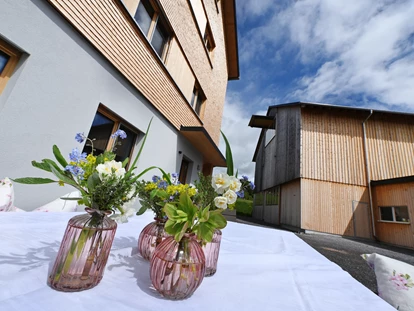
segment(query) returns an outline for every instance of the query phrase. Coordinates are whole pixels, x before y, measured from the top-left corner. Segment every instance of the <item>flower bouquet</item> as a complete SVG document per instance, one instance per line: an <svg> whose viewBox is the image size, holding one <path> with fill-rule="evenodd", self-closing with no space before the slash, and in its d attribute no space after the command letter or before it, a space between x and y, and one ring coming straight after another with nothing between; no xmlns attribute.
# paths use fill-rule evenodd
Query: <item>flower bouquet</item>
<svg viewBox="0 0 414 311"><path fill-rule="evenodd" d="M140 209L137 213L137 215L141 215L147 210L152 210L155 215L154 221L147 225L141 232L138 241L138 248L139 252L144 259L150 260L156 248L168 235L164 230L164 226L167 219L163 211L163 207L166 203L174 201L181 193L187 193L191 197L195 196L197 189L193 186L180 184L178 180L178 175L174 173L170 175L164 173L162 177L157 176L153 176L152 181L139 181L136 186L141 205Z"/></svg>
<svg viewBox="0 0 414 311"><path fill-rule="evenodd" d="M61 198L64 199L77 200L79 204L85 205L87 214L76 216L69 220L55 263L48 279L49 285L56 290L67 291L78 291L91 288L97 285L102 278L117 226L115 219L122 222L136 212L129 205L137 195L136 181L145 173L154 167L150 167L138 175L134 174L137 162L142 152L151 122L150 123L140 149L130 168L126 169L129 159L122 162L115 162L114 148L121 143L120 139L126 138L125 131L119 130L113 134L114 142L112 149L99 155L94 155L93 140L86 137L82 133L78 133L75 138L80 144L86 139L92 148L91 154L81 153L76 147L69 155L69 163L62 155L58 147L54 144L53 153L57 162L49 159L44 159L40 162L32 161L33 166L53 174L57 179L31 177L14 179L15 182L27 184L43 184L56 183L62 186L66 184L74 187L80 192L80 198Z"/></svg>

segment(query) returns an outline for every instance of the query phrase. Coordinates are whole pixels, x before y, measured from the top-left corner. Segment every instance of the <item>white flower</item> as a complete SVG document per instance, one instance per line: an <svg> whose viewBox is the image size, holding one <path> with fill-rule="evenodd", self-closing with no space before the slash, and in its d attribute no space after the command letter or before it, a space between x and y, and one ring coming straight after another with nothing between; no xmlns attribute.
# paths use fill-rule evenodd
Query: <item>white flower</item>
<svg viewBox="0 0 414 311"><path fill-rule="evenodd" d="M126 172L124 168L122 166L122 162L117 162L114 160L106 162L103 164L99 164L96 168L99 174L100 179L103 180L105 177L110 175L114 173L116 177L120 178L124 176Z"/></svg>
<svg viewBox="0 0 414 311"><path fill-rule="evenodd" d="M238 178L237 178L233 176L229 177L230 182L229 189L235 192L236 192L240 191L241 185L241 183Z"/></svg>
<svg viewBox="0 0 414 311"><path fill-rule="evenodd" d="M119 223L124 223L128 222L128 218L132 216L136 213L136 209L133 207L131 206L134 205L130 202L129 202L123 206L123 213L119 214L114 214L110 217L114 220Z"/></svg>
<svg viewBox="0 0 414 311"><path fill-rule="evenodd" d="M232 190L228 190L223 196L227 199L227 203L230 204L232 204L236 202L237 198L237 194Z"/></svg>
<svg viewBox="0 0 414 311"><path fill-rule="evenodd" d="M225 209L227 208L227 204L228 202L226 197L222 196L219 196L214 199L214 203L216 207L221 209Z"/></svg>
<svg viewBox="0 0 414 311"><path fill-rule="evenodd" d="M212 181L212 186L218 194L222 194L226 191L230 184L230 178L227 174L223 173L221 174L217 174L213 176Z"/></svg>

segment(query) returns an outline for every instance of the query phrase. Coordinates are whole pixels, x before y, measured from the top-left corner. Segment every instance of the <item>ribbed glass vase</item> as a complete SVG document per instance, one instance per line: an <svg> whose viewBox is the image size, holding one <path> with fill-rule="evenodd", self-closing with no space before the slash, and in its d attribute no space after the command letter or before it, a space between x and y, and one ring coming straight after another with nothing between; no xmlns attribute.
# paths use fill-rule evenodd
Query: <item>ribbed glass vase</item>
<svg viewBox="0 0 414 311"><path fill-rule="evenodd" d="M57 257L48 279L48 284L54 289L59 291L70 292L86 290L98 285L102 278L116 231L117 225L115 221L107 217L105 213L101 211L91 209L87 209L88 214L79 215L74 217L69 220Z"/></svg>
<svg viewBox="0 0 414 311"><path fill-rule="evenodd" d="M138 241L138 248L139 252L143 258L149 261L152 257L156 248L165 238L169 236L165 231L164 228L166 220L161 218L154 218L155 221L147 225L141 232Z"/></svg>
<svg viewBox="0 0 414 311"><path fill-rule="evenodd" d="M180 242L176 242L172 236L168 237L157 247L153 256L150 262L150 275L153 285L160 294L167 298L175 300L187 298L192 295L202 282L205 272L205 256L201 247L193 235L185 235Z"/></svg>
<svg viewBox="0 0 414 311"><path fill-rule="evenodd" d="M217 269L217 265L219 256L222 234L221 230L217 229L216 229L213 235L213 237L212 241L203 246L203 250L205 255L206 261L206 269L205 276L212 276L216 273Z"/></svg>

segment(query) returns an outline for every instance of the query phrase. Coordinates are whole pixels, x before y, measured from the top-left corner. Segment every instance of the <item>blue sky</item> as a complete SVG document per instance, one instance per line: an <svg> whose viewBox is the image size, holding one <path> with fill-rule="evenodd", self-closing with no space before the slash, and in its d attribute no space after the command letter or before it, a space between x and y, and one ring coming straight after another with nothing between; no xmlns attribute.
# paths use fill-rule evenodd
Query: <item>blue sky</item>
<svg viewBox="0 0 414 311"><path fill-rule="evenodd" d="M247 127L248 122L252 114L265 114L269 105L298 101L308 101L340 105L364 107L376 109L414 112L414 1L410 0L278 0L237 0L237 12L240 68L241 74L240 81L229 81L222 127L231 142L236 165L241 173L253 176L255 166L251 161L256 146L259 130ZM220 149L225 149L221 142Z"/></svg>

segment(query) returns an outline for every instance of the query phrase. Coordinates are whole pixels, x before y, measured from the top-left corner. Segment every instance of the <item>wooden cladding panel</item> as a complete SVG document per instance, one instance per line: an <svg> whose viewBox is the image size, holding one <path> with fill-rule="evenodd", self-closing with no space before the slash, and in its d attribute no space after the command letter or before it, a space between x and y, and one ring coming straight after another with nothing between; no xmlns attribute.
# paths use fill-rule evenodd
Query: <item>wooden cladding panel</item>
<svg viewBox="0 0 414 311"><path fill-rule="evenodd" d="M364 208L365 217L354 217L353 212L353 202L361 202L368 203L369 199L367 187L356 186L329 182L305 179L301 179L301 198L303 198L301 203L302 209L301 213L302 217L301 224L304 229L341 235L352 236L357 232L354 228L354 220L357 227L366 229L370 226L368 204L354 204L355 208ZM364 238L369 238L369 230L358 230L364 233Z"/></svg>
<svg viewBox="0 0 414 311"><path fill-rule="evenodd" d="M61 14L113 64L178 130L181 125L188 126L200 126L201 123L183 95L179 90L164 67L159 61L146 40L121 7L120 1L112 0L91 1L83 0L49 0Z"/></svg>
<svg viewBox="0 0 414 311"><path fill-rule="evenodd" d="M281 185L280 203L279 206L281 215L280 218L280 223L283 225L287 225L299 228L301 227L301 199L300 180L299 179L283 185Z"/></svg>
<svg viewBox="0 0 414 311"><path fill-rule="evenodd" d="M203 39L198 32L197 20L192 16L190 4L189 0L159 0L160 3L175 33L176 37L182 48L182 50L206 98L205 107L202 120L205 128L212 138L214 142L218 145L220 137L220 131L225 97L228 79L227 64L224 35L222 9L218 15L216 7L215 1L202 1L204 8L216 45L213 51L214 55L211 66L209 59L209 54L204 45Z"/></svg>
<svg viewBox="0 0 414 311"><path fill-rule="evenodd" d="M301 176L305 178L322 180L335 182L365 186L366 184L365 162L364 157L362 124L363 116L329 110L306 108L302 108L301 159Z"/></svg>
<svg viewBox="0 0 414 311"><path fill-rule="evenodd" d="M381 185L373 187L373 201L376 230L376 234L380 241L391 244L412 248L414 248L414 232L413 228L414 214L414 182L409 183L385 185ZM407 206L411 223L409 224L404 224L380 222L379 206Z"/></svg>
<svg viewBox="0 0 414 311"><path fill-rule="evenodd" d="M407 176L414 175L414 162L412 158L414 154L414 117L401 115L396 116L388 114L382 114L378 115L374 114L367 122L367 140L370 160L371 180L380 180Z"/></svg>

